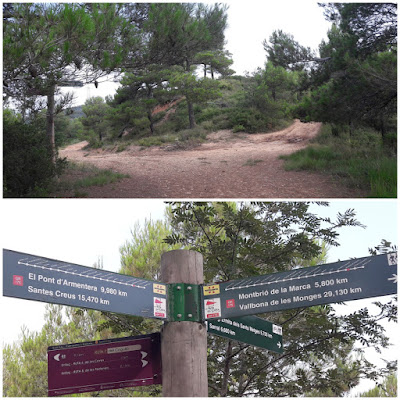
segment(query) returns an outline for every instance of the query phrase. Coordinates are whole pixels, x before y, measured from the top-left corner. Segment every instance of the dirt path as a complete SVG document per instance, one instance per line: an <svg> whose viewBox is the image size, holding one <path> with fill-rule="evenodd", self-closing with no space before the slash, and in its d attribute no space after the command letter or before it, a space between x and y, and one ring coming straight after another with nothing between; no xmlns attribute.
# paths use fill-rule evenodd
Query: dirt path
<svg viewBox="0 0 400 400"><path fill-rule="evenodd" d="M291 126L282 131L266 134L234 134L230 131L221 131L210 134L207 142L193 149L187 150L178 149L173 145L144 149L137 146L132 146L123 152L108 152L101 150L84 150L86 142L75 144L60 151L60 156L76 162L92 164L100 168L111 169L131 176L119 182L101 187L90 187L85 189L89 197L118 198L245 198L328 198L363 197L363 193L349 189L328 176L306 172L285 171L280 155L292 153L306 146L309 140L317 134L320 128L320 123L302 123L296 120Z"/></svg>

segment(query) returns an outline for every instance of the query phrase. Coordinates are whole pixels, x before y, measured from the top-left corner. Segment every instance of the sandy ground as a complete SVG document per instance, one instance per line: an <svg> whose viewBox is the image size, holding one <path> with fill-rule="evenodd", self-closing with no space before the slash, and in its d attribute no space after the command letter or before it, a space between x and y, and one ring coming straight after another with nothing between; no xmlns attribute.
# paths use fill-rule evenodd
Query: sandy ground
<svg viewBox="0 0 400 400"><path fill-rule="evenodd" d="M123 152L113 152L101 150L85 150L86 142L81 142L70 146L60 151L60 156L76 162L91 164L101 168L110 169L130 176L119 182L100 187L90 187L85 189L89 197L100 198L172 198L176 199L195 198L269 198L335 198L364 197L363 193L347 188L339 182L328 176L307 172L285 171L280 155L289 154L305 147L309 141L317 134L320 128L320 123L302 123L296 120L293 124L284 130L273 133L247 134L235 134L227 130L216 132L209 135L206 142L195 148L183 150L174 145L169 145L144 149L137 146L131 146Z"/></svg>

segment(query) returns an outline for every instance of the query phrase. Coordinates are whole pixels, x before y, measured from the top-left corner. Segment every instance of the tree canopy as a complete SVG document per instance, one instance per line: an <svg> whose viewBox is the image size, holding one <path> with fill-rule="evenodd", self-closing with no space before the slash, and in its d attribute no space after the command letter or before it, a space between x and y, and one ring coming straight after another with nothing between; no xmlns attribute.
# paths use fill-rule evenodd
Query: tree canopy
<svg viewBox="0 0 400 400"><path fill-rule="evenodd" d="M294 39L293 35L286 33L281 30L277 30L272 33L268 43L265 39L263 42L264 49L267 53L267 58L275 67L279 66L291 70L302 70L311 57L311 49L303 47L296 41Z"/></svg>
<svg viewBox="0 0 400 400"><path fill-rule="evenodd" d="M351 133L355 126L363 124L372 127L381 132L383 138L394 126L397 107L397 34L397 8L395 4L382 3L348 4L330 3L323 5L326 17L334 23L328 34L328 41L321 42L319 51L323 62L316 63L312 69L310 85L312 89L309 96L305 96L299 107L300 114L303 118L305 113L312 119L342 125L349 125Z"/></svg>
<svg viewBox="0 0 400 400"><path fill-rule="evenodd" d="M23 110L27 107L26 99L47 96L47 135L50 149L55 154L54 116L72 101L70 96L65 96L56 104L55 96L58 86L69 85L81 86L85 83L97 83L99 78L119 66L135 39L134 33L126 20L121 17L122 6L117 4L91 4L86 6L81 4L53 3L34 4L28 3L14 3L6 6L3 16L3 80L5 101L10 97L20 103Z"/></svg>

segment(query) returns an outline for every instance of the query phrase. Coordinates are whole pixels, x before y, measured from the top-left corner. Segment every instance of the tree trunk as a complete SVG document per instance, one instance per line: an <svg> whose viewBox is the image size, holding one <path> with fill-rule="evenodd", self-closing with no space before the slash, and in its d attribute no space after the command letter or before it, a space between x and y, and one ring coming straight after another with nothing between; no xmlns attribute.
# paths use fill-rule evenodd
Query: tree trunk
<svg viewBox="0 0 400 400"><path fill-rule="evenodd" d="M153 135L154 133L154 124L151 110L149 110L147 111L147 115L149 122L150 134Z"/></svg>
<svg viewBox="0 0 400 400"><path fill-rule="evenodd" d="M152 113L152 110L148 108L147 112L147 116L150 124L149 126L151 134L152 136L154 133L154 125ZM153 90L151 86L152 85L146 84L147 92L147 99L149 99L149 100L153 98Z"/></svg>
<svg viewBox="0 0 400 400"><path fill-rule="evenodd" d="M46 130L48 141L49 148L54 164L56 160L55 134L54 126L55 104L55 85L51 85L48 92L47 97L47 105L46 126Z"/></svg>
<svg viewBox="0 0 400 400"><path fill-rule="evenodd" d="M195 118L194 114L193 103L187 98L188 111L189 123L189 128L192 129L195 127ZM186 59L185 64L185 68L186 72L190 72L190 63L188 59Z"/></svg>
<svg viewBox="0 0 400 400"><path fill-rule="evenodd" d="M194 114L193 103L191 101L187 100L188 108L189 124L189 128L192 129L195 127L195 118Z"/></svg>
<svg viewBox="0 0 400 400"><path fill-rule="evenodd" d="M222 397L226 397L228 392L228 383L229 379L230 365L232 354L232 341L228 339L228 342L225 359L223 375L222 388L221 386L220 396Z"/></svg>
<svg viewBox="0 0 400 400"><path fill-rule="evenodd" d="M354 132L354 127L353 122L351 119L348 124L349 126L349 133L350 137L352 137Z"/></svg>

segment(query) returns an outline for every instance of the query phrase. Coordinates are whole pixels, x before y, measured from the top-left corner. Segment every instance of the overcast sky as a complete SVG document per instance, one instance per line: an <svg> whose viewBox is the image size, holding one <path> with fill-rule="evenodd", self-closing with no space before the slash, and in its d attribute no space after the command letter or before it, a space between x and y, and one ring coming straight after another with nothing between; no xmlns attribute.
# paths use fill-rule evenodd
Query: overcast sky
<svg viewBox="0 0 400 400"><path fill-rule="evenodd" d="M273 1L259 0L234 0L224 3L229 5L228 14L228 27L225 33L226 41L226 49L231 52L234 63L232 68L239 76L249 72L253 72L259 67L263 67L266 60L266 53L262 44L264 39L268 40L272 32L279 29L294 36L294 39L304 46L316 50L323 39L327 39L327 33L331 24L324 19L322 8L318 6L317 1L304 0L300 1L288 0ZM102 96L113 95L118 85L112 79L108 82L102 81L97 89L93 84L74 90L78 98L75 105L83 104L89 98L93 96ZM62 90L70 91L70 87Z"/></svg>
<svg viewBox="0 0 400 400"><path fill-rule="evenodd" d="M110 200L66 199L50 200L1 200L1 242L3 248L88 266L92 266L102 256L104 269L116 272L120 266L119 249L130 237L130 232L137 220L143 224L145 218L163 219L165 204L160 200ZM393 200L334 200L329 208L313 206L313 211L319 215L334 218L338 211L344 212L347 208L355 208L358 218L367 228L344 228L339 237L340 247L329 250L329 262L357 257L368 256L368 248L378 245L382 238L397 243L397 202ZM45 303L1 297L2 338L4 343L10 343L18 339L23 324L31 330L41 330ZM365 306L370 307L372 300L360 300L346 303L343 311L347 313ZM398 345L398 334L393 323L389 328L389 334ZM393 350L384 353L384 357L393 358ZM370 356L376 362L376 356L373 352Z"/></svg>

